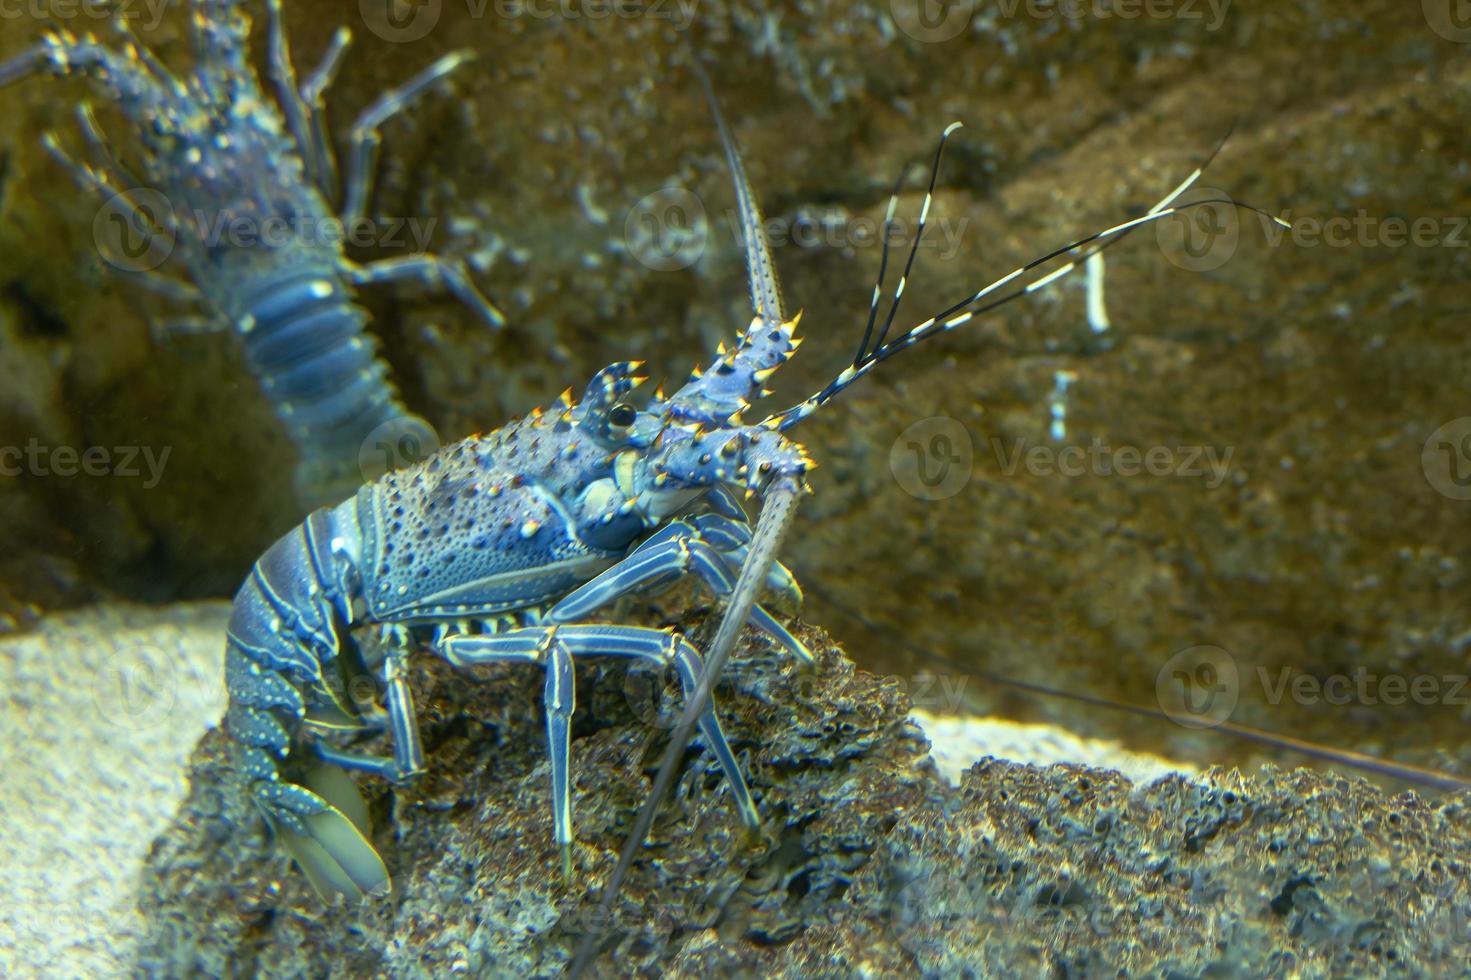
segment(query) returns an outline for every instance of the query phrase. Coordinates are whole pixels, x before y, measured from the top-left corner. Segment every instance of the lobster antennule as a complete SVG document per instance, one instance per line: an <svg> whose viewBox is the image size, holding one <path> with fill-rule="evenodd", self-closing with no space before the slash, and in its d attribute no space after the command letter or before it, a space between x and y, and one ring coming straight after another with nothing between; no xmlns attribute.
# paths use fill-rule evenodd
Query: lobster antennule
<svg viewBox="0 0 1471 980"><path fill-rule="evenodd" d="M962 122L956 121L948 125L940 137L934 155L927 188L919 219L903 273L896 288L886 319L873 346L875 350L882 346L895 317L924 232L945 147L951 134L963 126ZM899 195L904 178L902 172L886 209L880 269L872 294L868 319L863 337L854 360L855 365L862 362L872 337L877 311L885 277Z"/></svg>
<svg viewBox="0 0 1471 980"><path fill-rule="evenodd" d="M897 287L887 320L876 339L872 335L889 245L889 226L894 207L892 199L885 231L881 268L870 309L869 323L855 358L832 382L802 402L767 418L760 424L783 432L805 419L884 360L928 338L942 335L1010 302L1037 291L1072 272L1090 258L1113 246L1138 228L1196 208L1222 204L1259 215L1287 229L1291 223L1260 208L1226 198L1215 198L1178 205L1173 203L1196 182L1224 144L1224 137L1205 161L1163 199L1141 215L1047 252L928 318L892 340L884 340L903 293L909 269L908 263ZM988 297L1048 263L1071 254L1067 261L1037 278L993 298ZM929 209L934 184L934 171L909 259L912 263ZM941 138L933 167L937 170L945 140L956 127L952 123Z"/></svg>

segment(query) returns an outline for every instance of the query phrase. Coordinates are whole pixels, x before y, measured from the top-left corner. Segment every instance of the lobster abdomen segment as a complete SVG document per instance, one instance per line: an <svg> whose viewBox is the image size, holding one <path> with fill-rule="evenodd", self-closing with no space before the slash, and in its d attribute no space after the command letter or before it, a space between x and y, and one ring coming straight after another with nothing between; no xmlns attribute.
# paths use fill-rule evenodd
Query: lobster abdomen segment
<svg viewBox="0 0 1471 980"><path fill-rule="evenodd" d="M334 268L286 268L256 284L240 322L247 361L301 455L296 481L304 502L334 503L349 496L364 478L357 464L366 437L381 425L411 417L388 378L386 365L378 358L374 339L366 331L367 313L356 304L354 294Z"/></svg>

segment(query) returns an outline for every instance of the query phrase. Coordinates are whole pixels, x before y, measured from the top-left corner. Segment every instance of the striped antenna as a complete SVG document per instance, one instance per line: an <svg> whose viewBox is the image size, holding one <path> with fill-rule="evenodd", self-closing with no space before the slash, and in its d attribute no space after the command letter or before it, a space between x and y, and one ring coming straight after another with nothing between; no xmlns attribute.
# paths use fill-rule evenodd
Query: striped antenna
<svg viewBox="0 0 1471 980"><path fill-rule="evenodd" d="M759 209L749 183L737 144L720 110L710 81L695 54L691 51L690 63L703 88L718 130L738 204L738 222L747 269L753 316L732 347L720 346L714 361L704 372L696 368L688 382L671 398L671 411L683 420L712 425L734 424L751 403L765 394L765 382L793 354L799 343L794 336L798 319L786 319L779 283Z"/></svg>
<svg viewBox="0 0 1471 980"><path fill-rule="evenodd" d="M877 364L927 338L944 334L1008 303L1050 285L1093 257L1120 241L1138 228L1196 208L1222 204L1260 215L1287 229L1290 223L1256 207L1221 197L1178 205L1173 203L1196 182L1224 144L1224 138L1208 158L1171 192L1142 215L1053 250L1029 262L929 318L893 340L885 342L882 331L872 349L868 349L869 332L855 360L830 383L804 401L763 421L767 427L783 431L803 420L871 370ZM1063 264L1018 288L989 299L992 295L1048 263L1077 252ZM901 279L890 313L891 321L902 294L905 279ZM953 124L941 138L941 147L953 128ZM930 199L927 193L923 217L927 215Z"/></svg>
<svg viewBox="0 0 1471 980"><path fill-rule="evenodd" d="M853 362L860 364L871 339L883 286L886 277L895 215L899 197L906 179L909 168L902 170L891 194L885 217L881 254L880 269L872 291L868 319L864 334Z"/></svg>
<svg viewBox="0 0 1471 980"><path fill-rule="evenodd" d="M946 143L951 134L964 125L958 121L950 123L942 134L935 152L924 202L908 256L883 326L873 344L874 351L880 350L894 320L923 235ZM896 208L904 176L901 172L900 182L896 185L886 213L879 276L875 283L868 320L863 339L854 360L855 365L862 363L871 340L887 265Z"/></svg>

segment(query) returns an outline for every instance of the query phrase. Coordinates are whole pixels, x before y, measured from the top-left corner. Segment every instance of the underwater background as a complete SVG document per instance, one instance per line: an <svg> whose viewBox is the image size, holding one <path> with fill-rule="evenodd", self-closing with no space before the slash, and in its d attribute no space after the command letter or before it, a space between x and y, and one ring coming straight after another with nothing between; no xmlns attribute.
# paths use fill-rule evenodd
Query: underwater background
<svg viewBox="0 0 1471 980"><path fill-rule="evenodd" d="M448 442L503 425L623 359L675 384L750 320L745 269L719 137L688 57L698 48L742 152L804 346L773 380L777 408L817 391L851 361L866 322L891 190L907 172L896 216L912 232L936 140L955 121L897 326L906 329L1030 259L1148 210L1228 138L1191 195L1244 202L1293 222L1286 231L1250 211L1214 205L1140 229L1106 253L1106 319L1079 272L885 364L793 432L819 464L781 554L806 592L800 620L828 631L834 649L932 714L1040 723L1194 767L1242 767L1226 792L1321 830L1284 786L1375 823L1406 782L1349 783L1331 775L1257 776L1260 764L1305 765L1303 755L1225 735L1234 724L1459 775L1471 764L1471 582L1465 538L1471 495L1471 351L1464 294L1471 263L1471 27L1456 2L891 0L887 3L437 0L393 6L289 0L284 19L297 58L312 64L344 23L356 37L327 101L334 128L437 57L467 47L477 56L406 114L387 123L370 214L398 233L349 254L364 262L423 246L461 258L509 322L494 332L454 299L411 284L359 292L402 399ZM89 92L78 80L28 79L0 90L0 443L18 463L0 477L0 658L51 657L86 640L91 606L140 603L168 623L175 604L230 599L264 549L304 518L292 486L295 451L230 335L158 339L151 326L179 313L113 267L112 225L40 143L50 129L77 146L73 109ZM1239 975L1377 972L1418 928L1365 913L1323 928L1325 949L1351 948L1362 921L1378 921L1380 953L1363 960L1252 958ZM101 8L0 11L0 61L24 51L55 25L105 34ZM188 7L137 0L125 12L137 37L169 64L189 64ZM1052 961L945 948L929 933L886 969L1024 971ZM767 947L792 942L849 884L792 896L782 918L735 915ZM500 714L540 788L537 686L523 703L459 706ZM1471 860L1441 804L1450 797L1422 788L1420 844ZM1061 973L1164 970L1114 932L1120 944ZM1038 904L1061 915L1089 900L1124 910L1098 885L1057 886ZM823 708L774 695L748 740ZM1156 710L1144 717L1021 690L994 676ZM1261 906L1292 899L1325 872L1280 869ZM1468 920L1447 914L1417 931L1459 935L1445 962L1465 964ZM864 849L919 854L929 837L877 846L889 829L863 823ZM92 684L55 658L32 678L39 687ZM93 96L102 124L126 158L131 124ZM792 956L780 969L857 974L858 964ZM57 447L106 450L97 475L63 463ZM924 751L881 741L884 772L903 770ZM623 964L668 968L672 939ZM873 728L896 733L908 709L886 703ZM61 622L83 624L64 641L26 646ZM830 694L884 700L850 678ZM985 798L1000 850L1007 809ZM413 969L348 958L348 973ZM863 935L834 933L823 948L853 950ZM546 807L530 805L527 832L545 834ZM919 807L918 783L883 800ZM685 943L683 970L712 968ZM7 690L14 727L27 695ZM559 967L565 950L525 968ZM599 820L579 794L579 822ZM1044 785L1036 810L1056 812ZM20 754L30 733L3 740Z"/></svg>

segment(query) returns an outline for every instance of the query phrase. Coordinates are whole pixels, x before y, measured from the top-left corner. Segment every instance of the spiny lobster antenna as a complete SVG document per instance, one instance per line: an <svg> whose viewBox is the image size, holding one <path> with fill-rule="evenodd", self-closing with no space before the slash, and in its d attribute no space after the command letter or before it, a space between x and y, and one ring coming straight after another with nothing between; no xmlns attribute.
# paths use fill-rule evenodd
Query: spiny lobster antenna
<svg viewBox="0 0 1471 980"><path fill-rule="evenodd" d="M929 318L893 340L884 342L883 333L870 350L866 339L854 361L829 384L799 404L765 419L763 425L784 431L806 418L881 362L929 337L941 335L1023 296L1032 294L1066 275L1093 256L1118 243L1139 227L1198 208L1222 204L1262 216L1287 229L1290 223L1257 207L1221 197L1178 205L1172 204L1195 183L1224 144L1224 138L1211 155L1169 194L1142 215L1053 250L1029 262ZM1018 288L986 301L992 294L1050 262L1076 252L1067 262ZM894 303L900 300L904 283L902 279Z"/></svg>
<svg viewBox="0 0 1471 980"><path fill-rule="evenodd" d="M692 69L700 83L719 134L727 164L731 172L736 195L741 233L744 247L753 311L769 329L779 327L785 317L779 284L759 208L755 202L741 156L721 110L711 82L698 57L691 54L690 61Z"/></svg>
<svg viewBox="0 0 1471 980"><path fill-rule="evenodd" d="M1115 700L1097 695L1064 690L999 674L957 659L910 640L901 632L878 622L817 586L806 586L807 590L885 641L916 656L963 676L974 676L989 684L1003 685L1044 697L1065 700L1177 724L1179 719L1161 708ZM1471 777L1378 757L1348 749L1312 742L1281 733L1263 730L1223 720L1204 730L1277 749L1281 749L1382 776L1397 779L1434 790L1457 792L1471 791Z"/></svg>

